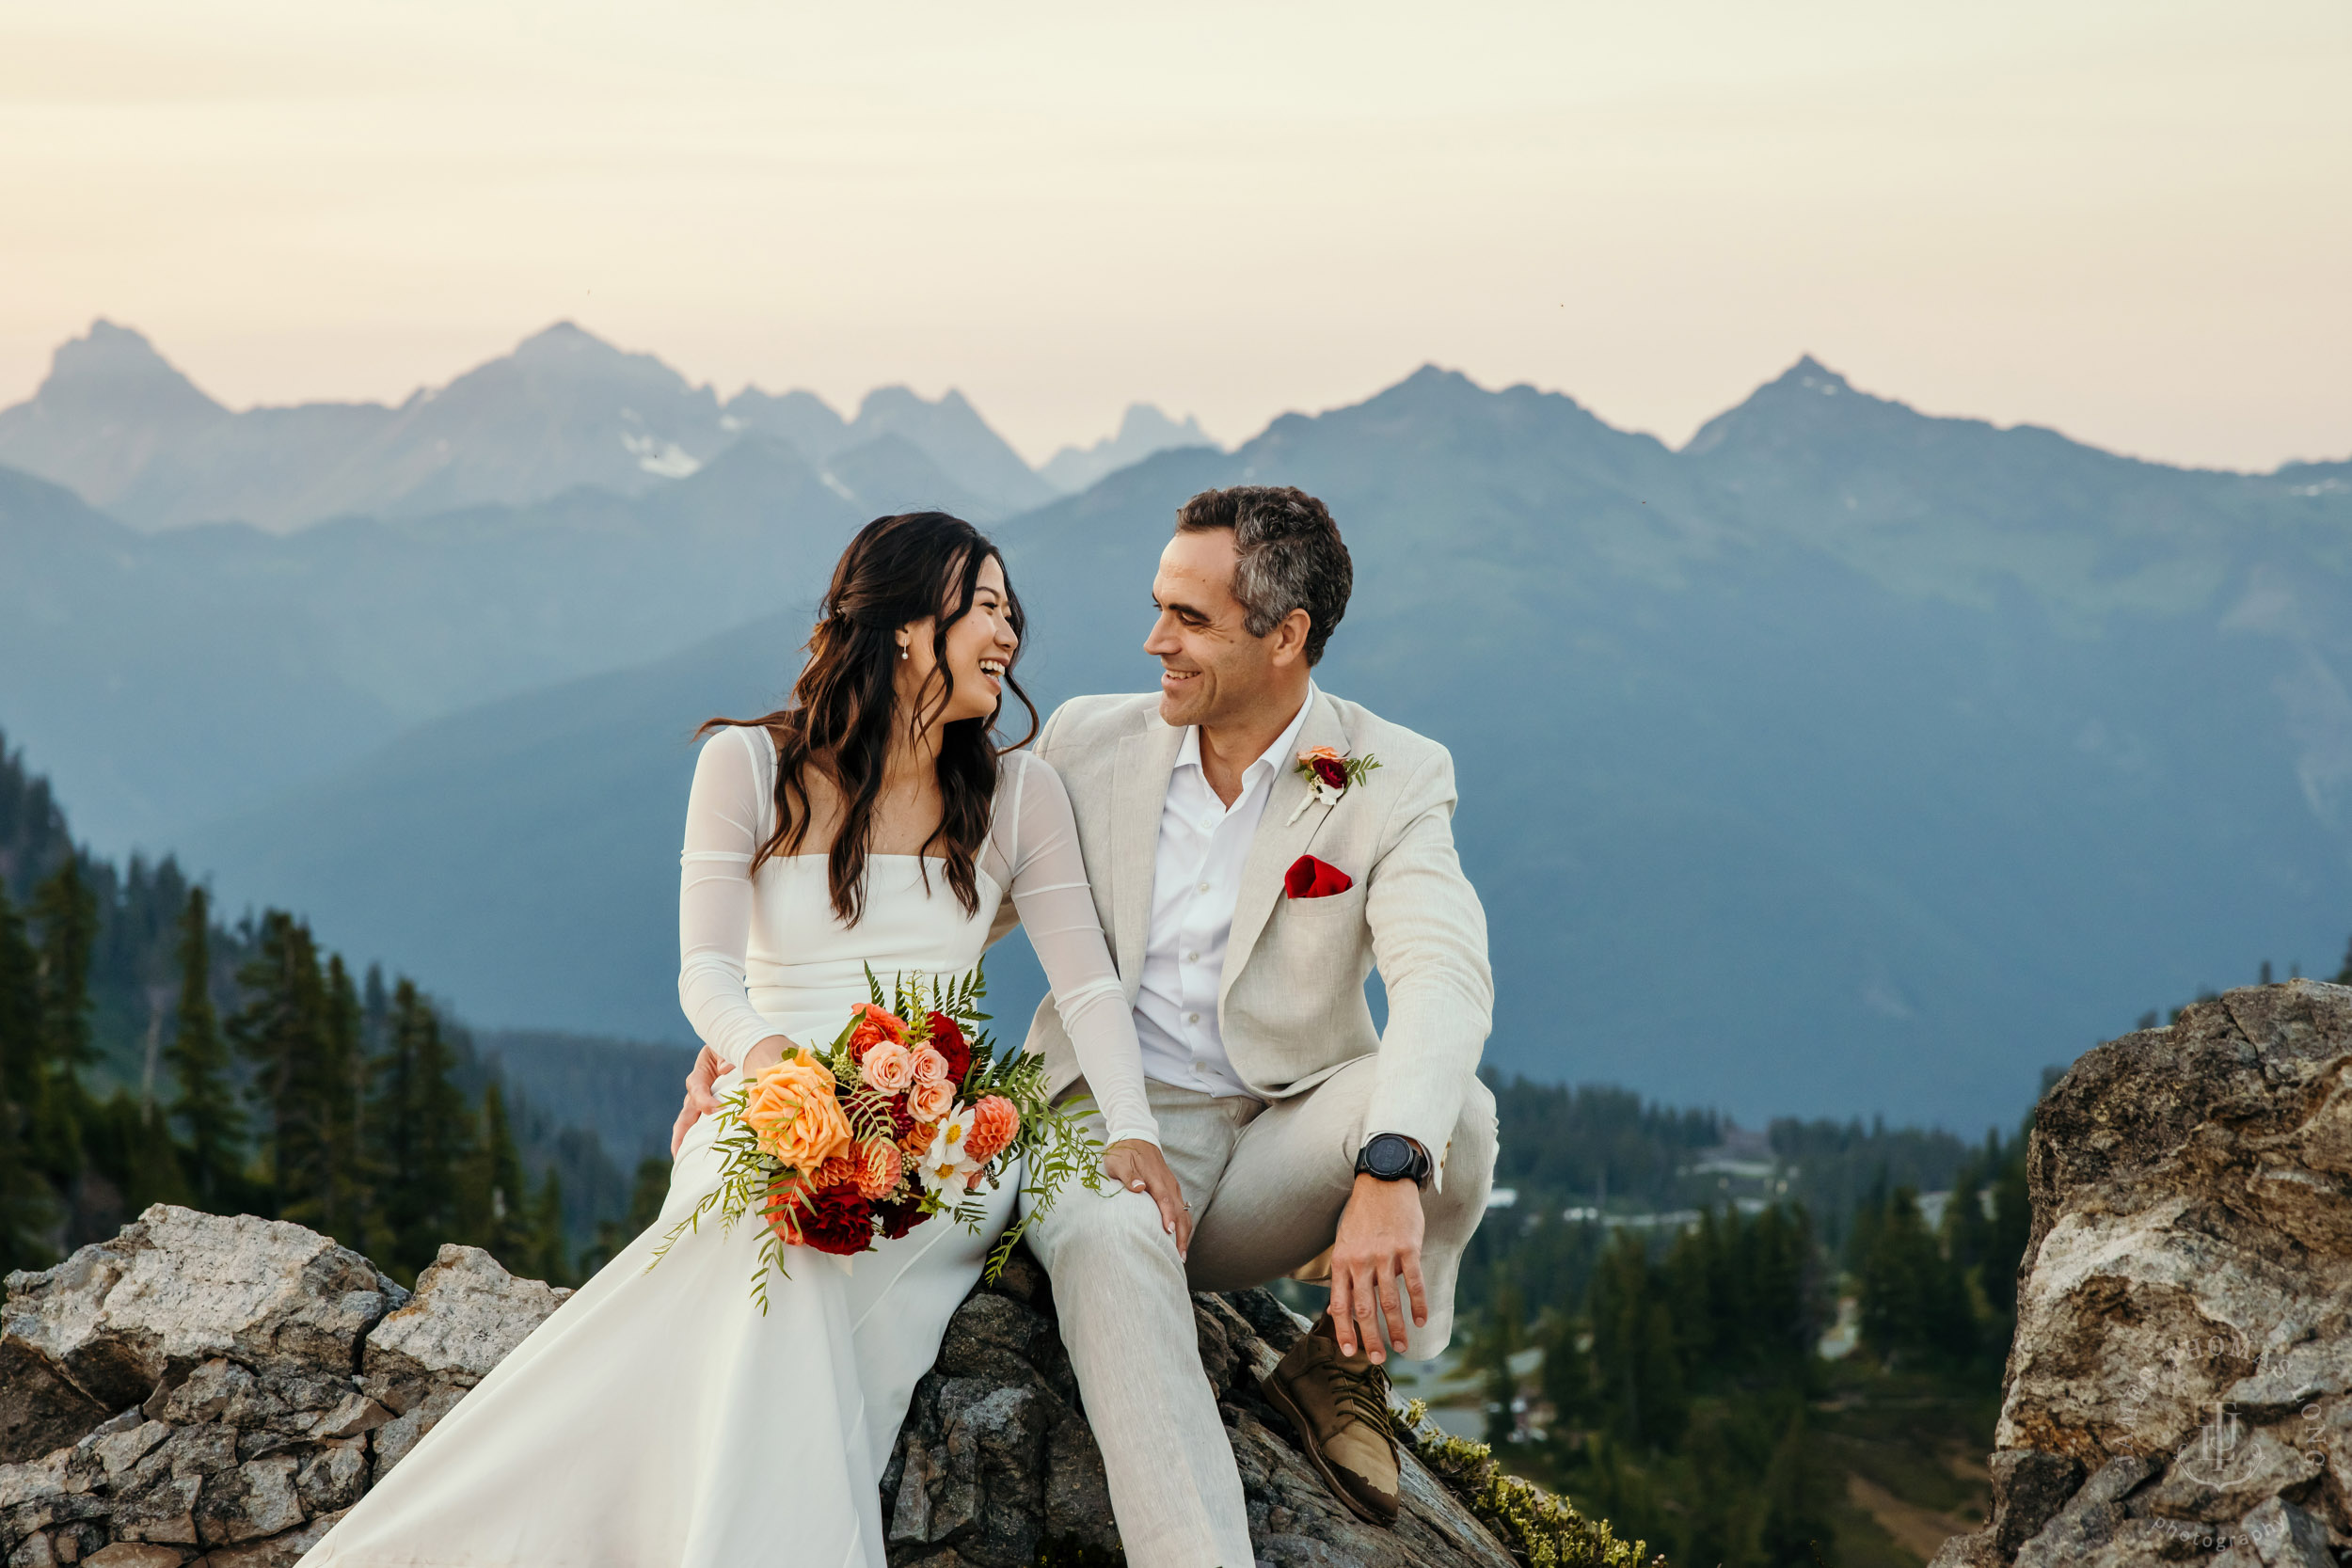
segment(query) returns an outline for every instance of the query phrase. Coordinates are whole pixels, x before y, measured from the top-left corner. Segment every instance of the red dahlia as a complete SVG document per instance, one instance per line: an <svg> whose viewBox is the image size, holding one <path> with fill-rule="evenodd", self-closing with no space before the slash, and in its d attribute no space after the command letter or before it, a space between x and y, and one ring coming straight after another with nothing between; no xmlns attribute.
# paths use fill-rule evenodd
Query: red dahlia
<svg viewBox="0 0 2352 1568"><path fill-rule="evenodd" d="M949 1082L961 1086L971 1067L973 1053L956 1020L941 1012L931 1011L929 1016L931 1032L930 1043L946 1059Z"/></svg>
<svg viewBox="0 0 2352 1568"><path fill-rule="evenodd" d="M817 1191L808 1207L797 1216L800 1243L821 1251L848 1257L866 1250L873 1239L873 1205L860 1194L854 1184L847 1182Z"/></svg>
<svg viewBox="0 0 2352 1568"><path fill-rule="evenodd" d="M919 1199L910 1198L900 1202L875 1205L872 1210L874 1217L881 1222L881 1234L887 1239L899 1239L909 1232L925 1218Z"/></svg>

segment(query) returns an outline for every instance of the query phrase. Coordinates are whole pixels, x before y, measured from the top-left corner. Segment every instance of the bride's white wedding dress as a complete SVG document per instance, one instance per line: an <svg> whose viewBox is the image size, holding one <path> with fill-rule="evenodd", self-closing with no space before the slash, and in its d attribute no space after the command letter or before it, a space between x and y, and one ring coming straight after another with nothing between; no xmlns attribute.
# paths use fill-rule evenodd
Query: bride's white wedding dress
<svg viewBox="0 0 2352 1568"><path fill-rule="evenodd" d="M728 1234L707 1221L647 1272L660 1238L717 1183L716 1117L703 1117L680 1147L662 1216L560 1307L339 1523L305 1563L402 1568L882 1568L884 1539L877 1488L913 1391L1013 1207L1012 1180L992 1195L982 1235L941 1216L852 1261L787 1247L788 1280L771 1279L765 1317L748 1297L760 1233L749 1221ZM681 876L681 1002L702 1039L731 1062L770 1034L827 1045L868 991L865 974L960 976L1018 916L1037 950L1113 1136L1154 1137L1130 1013L1099 928L1066 794L1050 767L1022 752L1005 756L975 914L964 913L936 860L873 855L861 923L845 928L832 913L823 855L751 861L773 825L774 752L763 730L731 727L704 743L690 802Z"/></svg>

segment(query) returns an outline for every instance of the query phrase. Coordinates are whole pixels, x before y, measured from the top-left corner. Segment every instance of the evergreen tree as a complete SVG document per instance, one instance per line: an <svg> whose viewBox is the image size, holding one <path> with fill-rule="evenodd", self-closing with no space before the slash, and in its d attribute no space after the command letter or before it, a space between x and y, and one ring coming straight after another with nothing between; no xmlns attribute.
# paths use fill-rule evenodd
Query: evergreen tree
<svg viewBox="0 0 2352 1568"><path fill-rule="evenodd" d="M357 989L340 954L327 959L324 1048L319 1065L320 1117L325 1132L319 1180L323 1220L319 1227L358 1244L365 1242L362 1133L368 1067L362 1044L363 1017Z"/></svg>
<svg viewBox="0 0 2352 1568"><path fill-rule="evenodd" d="M184 1132L184 1172L194 1205L213 1213L234 1213L244 1208L245 1187L241 1175L247 1129L231 1078L231 1059L211 992L209 896L201 886L190 889L180 921L181 987L173 1038L164 1056L176 1081L177 1094L169 1118Z"/></svg>
<svg viewBox="0 0 2352 1568"><path fill-rule="evenodd" d="M83 1231L103 1236L153 1203L185 1204L190 1195L176 1146L151 1106L126 1086L119 1086L106 1101L91 1104L86 1113L83 1132L86 1156L84 1212L76 1217ZM91 1183L92 1175L103 1180Z"/></svg>
<svg viewBox="0 0 2352 1568"><path fill-rule="evenodd" d="M1975 1347L1975 1323L1963 1281L1926 1224L1911 1188L1897 1187L1874 1226L1860 1272L1859 1316L1862 1342L1889 1366L1923 1364L1948 1368L1965 1361Z"/></svg>
<svg viewBox="0 0 2352 1568"><path fill-rule="evenodd" d="M88 976L99 927L98 900L84 878L78 857L70 855L36 888L31 911L39 928L40 1071L35 1085L30 1142L35 1156L54 1182L65 1187L77 1182L84 1170L83 1128L94 1109L80 1082L78 1069L92 1059Z"/></svg>
<svg viewBox="0 0 2352 1568"><path fill-rule="evenodd" d="M572 1282L564 1222L562 1180L558 1171L551 1164L546 1171L533 1210L533 1274L552 1284L564 1285Z"/></svg>
<svg viewBox="0 0 2352 1568"><path fill-rule="evenodd" d="M485 1088L483 1103L483 1133L466 1199L468 1234L474 1243L483 1246L511 1271L530 1272L535 1258L533 1227L527 1188L501 1081L493 1075Z"/></svg>
<svg viewBox="0 0 2352 1568"><path fill-rule="evenodd" d="M45 1265L55 1255L43 1236L54 1224L56 1204L50 1183L30 1158L33 1113L42 1070L39 958L28 939L22 919L0 882L0 1272Z"/></svg>
<svg viewBox="0 0 2352 1568"><path fill-rule="evenodd" d="M339 1222L341 1153L334 1143L345 1120L343 1074L339 1070L334 1009L312 936L307 927L283 911L268 911L257 933L258 955L238 973L247 1001L229 1024L229 1034L257 1069L252 1094L262 1109L269 1180L278 1215L332 1233Z"/></svg>
<svg viewBox="0 0 2352 1568"><path fill-rule="evenodd" d="M1471 1338L1465 1359L1467 1369L1480 1373L1486 1407L1486 1432L1488 1444L1497 1448L1514 1440L1517 1434L1517 1418L1513 1407L1518 1397L1517 1379L1510 1367L1511 1357L1524 1346L1523 1305L1517 1289L1505 1283L1494 1292L1494 1303Z"/></svg>
<svg viewBox="0 0 2352 1568"><path fill-rule="evenodd" d="M1835 1528L1831 1518L1831 1480L1812 1452L1803 1405L1794 1410L1767 1466L1763 1486L1765 1509L1758 1541L1759 1558L1772 1568L1823 1568L1834 1560Z"/></svg>
<svg viewBox="0 0 2352 1568"><path fill-rule="evenodd" d="M464 1240L461 1191L474 1146L472 1115L453 1076L455 1061L437 1015L410 980L396 983L385 1022L386 1044L373 1073L373 1090L367 1125L372 1169L377 1185L379 1234L386 1238L375 1257L388 1271L408 1281L434 1259L444 1242Z"/></svg>

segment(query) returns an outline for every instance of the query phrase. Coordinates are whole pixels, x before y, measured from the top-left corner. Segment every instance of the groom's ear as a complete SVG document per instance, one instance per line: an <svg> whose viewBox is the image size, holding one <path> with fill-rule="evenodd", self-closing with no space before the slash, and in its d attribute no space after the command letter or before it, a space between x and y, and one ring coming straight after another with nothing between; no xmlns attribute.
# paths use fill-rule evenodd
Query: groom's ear
<svg viewBox="0 0 2352 1568"><path fill-rule="evenodd" d="M1295 662L1305 658L1308 641L1311 626L1311 616L1305 608L1294 608L1267 635L1264 641L1270 662L1278 668L1284 668Z"/></svg>

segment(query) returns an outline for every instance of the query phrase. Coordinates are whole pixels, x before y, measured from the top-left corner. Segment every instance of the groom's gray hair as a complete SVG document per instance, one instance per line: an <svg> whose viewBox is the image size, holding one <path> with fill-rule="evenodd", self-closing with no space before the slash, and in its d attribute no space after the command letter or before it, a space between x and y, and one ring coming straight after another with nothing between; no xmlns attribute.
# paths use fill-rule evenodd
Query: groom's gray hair
<svg viewBox="0 0 2352 1568"><path fill-rule="evenodd" d="M1318 499L1289 486L1238 486L1198 493L1179 509L1176 527L1181 533L1228 530L1234 534L1238 558L1231 590L1246 611L1245 626L1250 637L1264 638L1295 609L1307 610L1311 621L1304 653L1311 667L1319 661L1330 634L1343 618L1352 589L1352 561L1328 509Z"/></svg>

